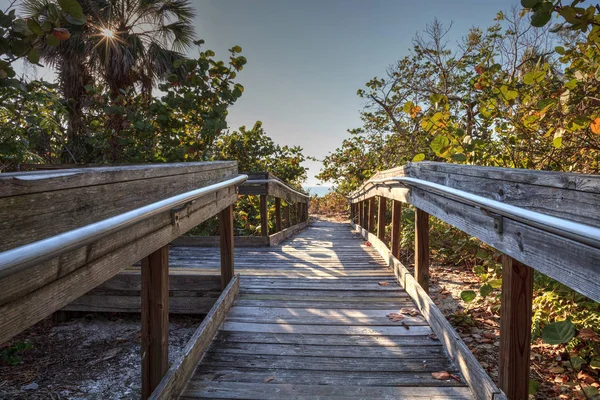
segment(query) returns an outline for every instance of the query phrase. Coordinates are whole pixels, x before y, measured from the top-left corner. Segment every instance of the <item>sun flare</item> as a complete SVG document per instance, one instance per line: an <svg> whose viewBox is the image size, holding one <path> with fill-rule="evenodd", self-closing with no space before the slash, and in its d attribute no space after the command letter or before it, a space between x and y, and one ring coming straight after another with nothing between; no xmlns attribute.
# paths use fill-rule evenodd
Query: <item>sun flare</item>
<svg viewBox="0 0 600 400"><path fill-rule="evenodd" d="M113 30L106 28L104 30L103 28L101 32L103 36L110 39L114 38L115 35Z"/></svg>

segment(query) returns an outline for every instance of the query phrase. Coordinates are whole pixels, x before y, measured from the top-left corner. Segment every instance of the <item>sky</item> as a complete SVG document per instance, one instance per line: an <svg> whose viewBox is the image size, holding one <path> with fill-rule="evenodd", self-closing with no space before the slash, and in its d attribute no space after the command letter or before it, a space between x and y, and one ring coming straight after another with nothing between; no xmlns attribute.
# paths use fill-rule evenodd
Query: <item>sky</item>
<svg viewBox="0 0 600 400"><path fill-rule="evenodd" d="M217 58L226 60L229 56L228 49L236 45L241 46L248 63L238 75L238 80L245 88L244 94L230 110L229 128L236 129L243 125L250 127L258 120L262 121L265 130L279 145L302 146L305 155L321 159L341 145L342 141L349 136L347 129L361 127L360 112L365 102L356 95L357 90L375 76L382 77L389 66L409 53L414 36L436 17L445 24L454 24L449 36L450 44L455 43L474 26L486 27L492 24L497 12L519 4L518 0L230 0L190 0L197 12L195 29L197 37L205 40L204 48L215 50ZM315 177L321 167L321 163L309 161L304 164L309 168L307 186L320 184ZM43 70L38 72L40 78L51 79L52 73ZM0 0L0 8L5 9L9 0Z"/></svg>

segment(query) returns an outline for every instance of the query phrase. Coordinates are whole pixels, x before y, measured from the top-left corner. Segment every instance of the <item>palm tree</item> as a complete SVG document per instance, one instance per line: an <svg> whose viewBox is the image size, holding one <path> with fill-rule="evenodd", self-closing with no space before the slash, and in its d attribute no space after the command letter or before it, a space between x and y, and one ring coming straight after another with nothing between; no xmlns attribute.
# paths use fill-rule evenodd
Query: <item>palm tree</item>
<svg viewBox="0 0 600 400"><path fill-rule="evenodd" d="M122 89L134 88L150 99L155 84L175 71L173 64L175 60L183 58L183 52L193 44L194 36L193 21L195 14L189 0L78 0L88 21L82 25L70 23L68 18L64 23L71 33L71 38L57 46L40 45L40 51L43 61L56 69L62 93L69 106L68 136L70 144L77 146L79 136L83 135L83 110L86 105L86 84L103 83L109 88L113 99L117 98ZM43 20L52 16L52 8L56 8L57 0L24 0L23 7L26 16L35 16ZM118 134L121 123L118 115L112 118L110 125Z"/></svg>

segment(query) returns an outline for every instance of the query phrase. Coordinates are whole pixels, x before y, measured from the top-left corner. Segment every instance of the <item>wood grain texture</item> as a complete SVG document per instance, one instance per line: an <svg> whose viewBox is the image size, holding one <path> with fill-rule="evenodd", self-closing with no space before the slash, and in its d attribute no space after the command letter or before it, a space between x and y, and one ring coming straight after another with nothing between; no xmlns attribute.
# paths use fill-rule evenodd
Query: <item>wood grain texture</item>
<svg viewBox="0 0 600 400"><path fill-rule="evenodd" d="M387 201L385 197L380 196L378 200L378 204L377 231L377 235L380 240L385 241L385 235L387 223L386 219L387 213Z"/></svg>
<svg viewBox="0 0 600 400"><path fill-rule="evenodd" d="M402 206L401 202L396 200L392 200L392 211L391 250L393 256L400 259L401 230L402 232L401 220L402 222Z"/></svg>
<svg viewBox="0 0 600 400"><path fill-rule="evenodd" d="M220 250L221 266L221 279L222 289L224 290L234 276L234 244L233 227L234 223L233 216L233 205L232 205L222 210L219 214Z"/></svg>
<svg viewBox="0 0 600 400"><path fill-rule="evenodd" d="M141 307L141 329L142 399L147 399L161 380L168 368L169 302L169 280L168 263L169 251L168 246L164 246L142 259L141 274L142 278Z"/></svg>
<svg viewBox="0 0 600 400"><path fill-rule="evenodd" d="M494 383L442 313L421 286L402 263L392 255L387 246L374 235L361 228L357 227L363 238L372 242L373 247L383 258L386 263L393 271L399 284L404 288L428 322L450 356L458 366L464 379L472 391L474 398L483 400L488 399L501 400L506 399L505 395Z"/></svg>
<svg viewBox="0 0 600 400"><path fill-rule="evenodd" d="M527 399L529 389L530 353L532 314L533 284L534 270L504 254L502 260L502 298L501 311L499 375L498 379L499 385L509 399Z"/></svg>
<svg viewBox="0 0 600 400"><path fill-rule="evenodd" d="M209 313L204 319L187 344L180 357L174 361L165 375L150 397L153 400L178 398L201 358L210 344L219 327L233 303L239 289L240 280L237 274L229 283Z"/></svg>
<svg viewBox="0 0 600 400"><path fill-rule="evenodd" d="M396 283L394 275L374 248L366 245L362 237L350 231L349 225L318 220L300 233L292 237L282 245L269 248L236 249L236 271L242 275L239 296L186 388L181 398L363 398L389 398L393 395L403 398L473 398L463 382L434 380L430 373L444 369L459 374L457 366L450 360L441 343L428 337L432 330L425 318L407 316L401 321L392 321L387 315L415 305L404 290ZM171 250L175 265L195 265L197 269L214 268L214 250L178 247ZM275 385L295 385L292 391L264 391ZM244 383L253 384L242 388L235 385ZM451 392L448 388L457 388L460 392ZM346 388L338 392L337 387Z"/></svg>
<svg viewBox="0 0 600 400"><path fill-rule="evenodd" d="M376 225L375 226L376 210L376 197L371 197L373 198L369 199L368 206L368 228L369 232L374 233Z"/></svg>
<svg viewBox="0 0 600 400"><path fill-rule="evenodd" d="M260 215L261 231L261 235L264 237L268 237L269 233L268 226L268 217L267 196L265 195L260 195L260 204L259 209Z"/></svg>
<svg viewBox="0 0 600 400"><path fill-rule="evenodd" d="M429 290L429 214L418 208L415 208L415 278L427 294Z"/></svg>
<svg viewBox="0 0 600 400"><path fill-rule="evenodd" d="M282 229L282 222L281 203L281 199L279 198L275 198L275 220L276 232L280 232Z"/></svg>

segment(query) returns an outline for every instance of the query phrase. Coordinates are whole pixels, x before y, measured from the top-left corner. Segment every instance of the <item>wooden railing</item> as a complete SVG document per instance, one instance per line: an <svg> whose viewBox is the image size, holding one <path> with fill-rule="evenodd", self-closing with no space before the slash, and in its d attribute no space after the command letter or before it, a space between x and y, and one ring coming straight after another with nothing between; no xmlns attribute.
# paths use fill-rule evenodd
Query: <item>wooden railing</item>
<svg viewBox="0 0 600 400"><path fill-rule="evenodd" d="M237 174L237 162L211 162L89 168L0 174L0 329L0 343L4 343L18 333L65 306L141 259L142 393L144 399L149 398L160 382L159 394L153 394L154 398L170 398L187 380L207 344L230 307L239 287L239 280L234 275L233 206L238 198L238 189L248 176ZM168 368L169 262L168 245L175 239L207 219L218 214L220 219L221 282L223 293L184 351L165 376Z"/></svg>
<svg viewBox="0 0 600 400"><path fill-rule="evenodd" d="M304 228L308 222L308 208L310 196L295 189L269 172L260 172L256 173L243 173L248 175L248 179L239 189L239 195L260 196L260 230L261 236L234 236L235 247L273 246L284 240L295 232ZM209 236L183 236L174 241L172 245L183 246L218 246L217 238ZM274 198L275 204L274 222L275 232L269 232L269 223L271 216L268 211L268 203L270 198Z"/></svg>
<svg viewBox="0 0 600 400"><path fill-rule="evenodd" d="M580 174L469 166L430 162L421 162L378 173L350 196L351 216L365 238L371 241L394 270L400 282L415 301L451 356L456 362L476 397L483 399L496 398L527 399L528 389L534 269L545 274L596 301L600 300L600 176ZM499 391L439 310L428 296L429 282L429 218L430 214L503 252L499 374ZM403 202L415 206L415 244L414 277L399 260L401 211ZM391 240L388 244L385 237L387 199L392 199Z"/></svg>

